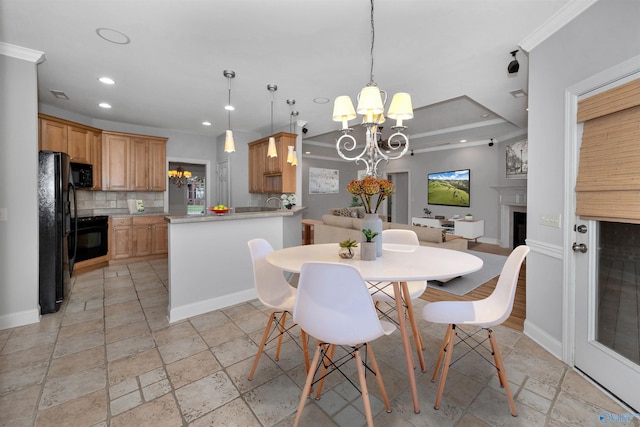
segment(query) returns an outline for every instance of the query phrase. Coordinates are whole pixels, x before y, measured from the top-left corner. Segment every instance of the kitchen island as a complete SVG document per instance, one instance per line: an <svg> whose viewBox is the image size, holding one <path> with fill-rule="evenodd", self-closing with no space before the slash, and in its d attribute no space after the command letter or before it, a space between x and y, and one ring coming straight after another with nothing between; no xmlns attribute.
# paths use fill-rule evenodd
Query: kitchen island
<svg viewBox="0 0 640 427"><path fill-rule="evenodd" d="M168 224L168 289L169 293L168 318L170 323L211 311L247 301L258 297L254 288L252 263L247 244L249 240L256 238L264 238L276 249L301 245L301 220L304 207L295 207L290 210L283 209L279 210L220 214L209 213L201 215L166 216L165 220Z"/></svg>

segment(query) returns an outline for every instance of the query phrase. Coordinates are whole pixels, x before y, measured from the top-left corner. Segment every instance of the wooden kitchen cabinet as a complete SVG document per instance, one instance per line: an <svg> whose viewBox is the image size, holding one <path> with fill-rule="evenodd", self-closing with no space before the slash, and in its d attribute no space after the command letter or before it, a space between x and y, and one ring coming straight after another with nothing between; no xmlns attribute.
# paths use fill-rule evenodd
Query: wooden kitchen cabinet
<svg viewBox="0 0 640 427"><path fill-rule="evenodd" d="M131 257L133 253L132 243L133 241L132 222L132 218L112 218L111 223L112 224L110 236L109 249L110 257L112 260L127 259Z"/></svg>
<svg viewBox="0 0 640 427"><path fill-rule="evenodd" d="M98 129L43 114L39 114L39 149L68 153L72 162L90 164L93 166L94 176L94 186L92 189L101 189L101 178L96 183L96 168L98 171L98 178L101 168L102 155L101 148L102 131Z"/></svg>
<svg viewBox="0 0 640 427"><path fill-rule="evenodd" d="M145 215L139 216L120 218L113 218L112 223L110 250L112 260L133 259L143 259L146 257L153 257L157 258L157 255L163 255L168 253L168 227L163 215Z"/></svg>
<svg viewBox="0 0 640 427"><path fill-rule="evenodd" d="M155 137L104 131L102 140L103 168L102 178L103 189L114 191L166 191L166 138Z"/></svg>
<svg viewBox="0 0 640 427"><path fill-rule="evenodd" d="M295 146L297 135L283 132L274 135L278 156L274 158L270 158L266 156L268 145L268 137L249 143L249 193L295 193L296 189L296 166L287 163L288 146Z"/></svg>

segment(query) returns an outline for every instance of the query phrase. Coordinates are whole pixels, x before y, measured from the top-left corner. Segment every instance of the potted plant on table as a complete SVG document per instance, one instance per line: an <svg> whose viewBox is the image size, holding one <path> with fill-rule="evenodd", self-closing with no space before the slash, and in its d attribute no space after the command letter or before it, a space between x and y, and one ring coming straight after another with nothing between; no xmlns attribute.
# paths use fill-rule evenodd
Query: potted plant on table
<svg viewBox="0 0 640 427"><path fill-rule="evenodd" d="M362 232L367 241L361 242L361 260L367 261L376 259L376 244L373 240L379 233L370 229L363 229Z"/></svg>
<svg viewBox="0 0 640 427"><path fill-rule="evenodd" d="M355 253L353 249L357 247L357 245L358 245L356 241L351 239L347 239L339 243L340 249L339 254L340 258L347 259L351 259L354 255Z"/></svg>
<svg viewBox="0 0 640 427"><path fill-rule="evenodd" d="M473 220L473 215L471 213L467 213L465 216L465 220L469 221Z"/></svg>

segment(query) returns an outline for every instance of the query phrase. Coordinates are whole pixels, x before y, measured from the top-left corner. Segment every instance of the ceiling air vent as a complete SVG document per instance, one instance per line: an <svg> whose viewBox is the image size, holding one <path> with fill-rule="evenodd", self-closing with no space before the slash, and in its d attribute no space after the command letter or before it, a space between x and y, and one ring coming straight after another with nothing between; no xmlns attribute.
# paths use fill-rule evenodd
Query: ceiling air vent
<svg viewBox="0 0 640 427"><path fill-rule="evenodd" d="M55 98L56 97L58 99L62 99L69 100L69 98L63 91L59 90L50 90L50 94L51 92Z"/></svg>
<svg viewBox="0 0 640 427"><path fill-rule="evenodd" d="M527 95L525 91L521 89L516 89L518 90L511 91L510 93L513 97L517 98L521 98L526 96Z"/></svg>

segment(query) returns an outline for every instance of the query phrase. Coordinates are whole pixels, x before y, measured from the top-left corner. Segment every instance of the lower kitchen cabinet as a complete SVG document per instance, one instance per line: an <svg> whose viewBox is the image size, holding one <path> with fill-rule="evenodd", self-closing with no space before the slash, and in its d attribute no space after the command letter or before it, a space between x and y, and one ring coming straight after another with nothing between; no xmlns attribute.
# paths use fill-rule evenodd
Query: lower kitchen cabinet
<svg viewBox="0 0 640 427"><path fill-rule="evenodd" d="M145 216L139 216L118 218L114 218L112 222L111 239L110 247L111 249L111 260L127 260L127 262L133 260L141 260L147 257L157 258L168 253L168 228L163 215L149 215Z"/></svg>

